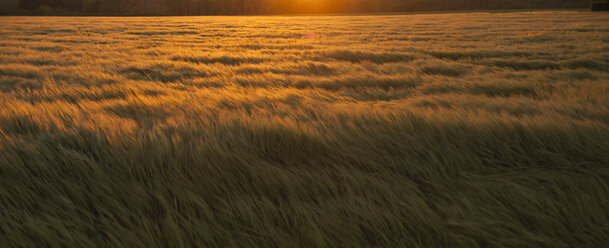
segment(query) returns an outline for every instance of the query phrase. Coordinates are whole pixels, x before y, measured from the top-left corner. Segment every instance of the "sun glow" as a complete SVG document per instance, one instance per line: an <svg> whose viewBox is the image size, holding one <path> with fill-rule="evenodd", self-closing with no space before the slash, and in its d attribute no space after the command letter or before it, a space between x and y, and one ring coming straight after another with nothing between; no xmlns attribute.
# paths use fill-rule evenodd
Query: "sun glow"
<svg viewBox="0 0 609 248"><path fill-rule="evenodd" d="M281 10L290 13L333 13L342 11L346 5L344 0L337 1L317 0L292 0L290 1L283 1L280 5Z"/></svg>

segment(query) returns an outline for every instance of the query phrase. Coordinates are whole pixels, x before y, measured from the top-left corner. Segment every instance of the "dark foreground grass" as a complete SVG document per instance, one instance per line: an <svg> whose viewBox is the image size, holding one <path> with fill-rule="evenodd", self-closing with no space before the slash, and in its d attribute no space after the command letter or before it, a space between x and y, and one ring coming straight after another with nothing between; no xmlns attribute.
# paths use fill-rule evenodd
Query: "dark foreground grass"
<svg viewBox="0 0 609 248"><path fill-rule="evenodd" d="M543 12L539 13L485 13L391 16L164 18L12 18L0 19L0 146L0 247L603 247L609 244L609 76L609 61L608 16L573 12ZM582 28L601 31L579 32Z"/></svg>
<svg viewBox="0 0 609 248"><path fill-rule="evenodd" d="M232 120L186 120L128 134L109 134L99 130L85 128L63 133L50 133L6 138L0 143L2 186L0 197L3 207L1 227L3 243L12 246L48 246L203 247L215 246L308 247L333 246L505 247L533 246L538 247L601 247L608 242L609 202L609 155L609 132L605 126L537 123L522 124L514 121L491 121L467 122L458 117L440 118L404 113L349 114L333 113L319 118L327 127L314 130L282 121Z"/></svg>

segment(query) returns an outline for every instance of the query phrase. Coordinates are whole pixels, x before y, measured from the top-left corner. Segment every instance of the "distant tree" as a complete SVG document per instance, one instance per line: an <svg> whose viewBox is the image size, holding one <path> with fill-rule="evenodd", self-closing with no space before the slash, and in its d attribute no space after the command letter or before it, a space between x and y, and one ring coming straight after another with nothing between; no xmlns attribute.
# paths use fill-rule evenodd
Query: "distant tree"
<svg viewBox="0 0 609 248"><path fill-rule="evenodd" d="M82 12L86 14L99 14L100 8L100 0L83 0L82 7Z"/></svg>

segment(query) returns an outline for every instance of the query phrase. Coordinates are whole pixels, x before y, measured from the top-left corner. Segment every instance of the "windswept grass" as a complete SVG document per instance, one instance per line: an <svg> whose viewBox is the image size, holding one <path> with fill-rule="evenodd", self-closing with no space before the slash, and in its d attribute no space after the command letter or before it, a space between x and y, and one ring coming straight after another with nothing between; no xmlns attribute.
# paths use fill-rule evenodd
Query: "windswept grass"
<svg viewBox="0 0 609 248"><path fill-rule="evenodd" d="M609 16L599 13L577 12L519 12L370 16L83 18L0 17L0 246L15 247L603 247L609 244L609 43Z"/></svg>

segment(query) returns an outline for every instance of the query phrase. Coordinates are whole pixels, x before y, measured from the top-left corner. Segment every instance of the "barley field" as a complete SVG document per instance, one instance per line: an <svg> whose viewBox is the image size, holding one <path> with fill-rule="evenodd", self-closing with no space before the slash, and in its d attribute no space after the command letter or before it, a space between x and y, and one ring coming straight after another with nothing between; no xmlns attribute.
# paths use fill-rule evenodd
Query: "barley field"
<svg viewBox="0 0 609 248"><path fill-rule="evenodd" d="M0 17L0 245L10 247L603 247L609 243L609 22L609 14L578 11L545 11L541 12L416 14L333 16L166 17Z"/></svg>

